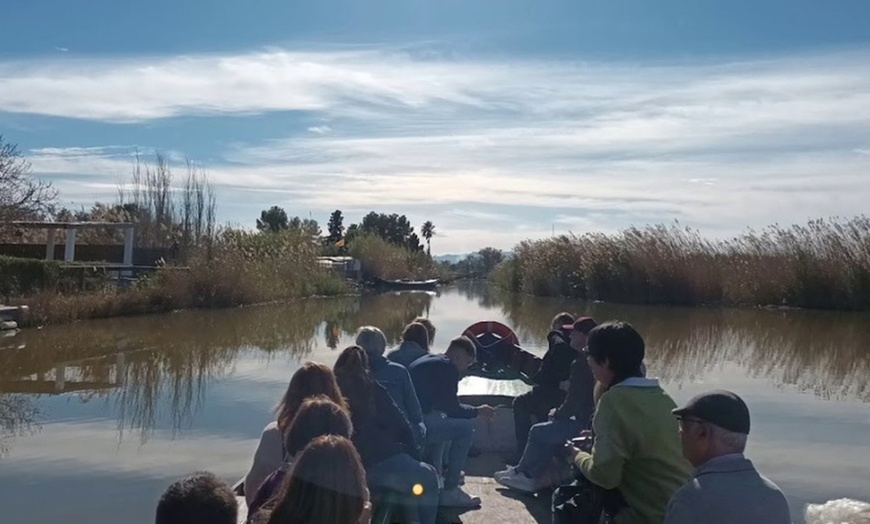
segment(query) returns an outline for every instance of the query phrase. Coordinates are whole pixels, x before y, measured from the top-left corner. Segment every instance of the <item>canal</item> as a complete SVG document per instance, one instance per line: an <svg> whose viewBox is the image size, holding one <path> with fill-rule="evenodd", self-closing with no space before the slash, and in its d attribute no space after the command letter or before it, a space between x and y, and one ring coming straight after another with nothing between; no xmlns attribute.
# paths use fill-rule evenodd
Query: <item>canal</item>
<svg viewBox="0 0 870 524"><path fill-rule="evenodd" d="M417 315L429 316L437 326L436 351L478 319L500 320L515 328L525 348L542 354L549 320L558 311L584 312L601 321L616 318L630 321L646 338L649 376L657 376L678 403L705 389L726 388L738 392L751 407L753 428L747 453L788 495L795 521L801 523L804 505L844 497L870 500L870 315L804 311L656 308L501 295L482 284L463 283L434 294L417 293L371 295L333 299L312 299L292 304L95 321L21 332L0 339L0 505L4 522L88 522L92 524L151 523L157 498L171 481L192 471L208 469L232 481L245 474L260 433L295 369L307 359L332 364L339 351L351 343L353 331L362 324L376 324L395 342L405 323Z"/></svg>

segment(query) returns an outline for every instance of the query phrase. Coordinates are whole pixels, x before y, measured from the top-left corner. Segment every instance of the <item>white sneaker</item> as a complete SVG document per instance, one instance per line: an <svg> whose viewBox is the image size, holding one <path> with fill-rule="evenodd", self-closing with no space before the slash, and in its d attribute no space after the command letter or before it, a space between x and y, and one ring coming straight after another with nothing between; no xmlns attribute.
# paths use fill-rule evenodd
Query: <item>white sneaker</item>
<svg viewBox="0 0 870 524"><path fill-rule="evenodd" d="M509 466L504 470L495 472L492 478L498 482L502 478L509 476L513 476L516 475L516 466Z"/></svg>
<svg viewBox="0 0 870 524"><path fill-rule="evenodd" d="M445 507L464 508L478 507L481 503L481 499L476 496L470 495L458 487L452 489L443 491L440 498L440 505Z"/></svg>
<svg viewBox="0 0 870 524"><path fill-rule="evenodd" d="M494 479L498 482L498 483L506 487L528 493L533 493L537 491L536 481L523 473L519 472L514 469L512 472L498 472L504 474Z"/></svg>

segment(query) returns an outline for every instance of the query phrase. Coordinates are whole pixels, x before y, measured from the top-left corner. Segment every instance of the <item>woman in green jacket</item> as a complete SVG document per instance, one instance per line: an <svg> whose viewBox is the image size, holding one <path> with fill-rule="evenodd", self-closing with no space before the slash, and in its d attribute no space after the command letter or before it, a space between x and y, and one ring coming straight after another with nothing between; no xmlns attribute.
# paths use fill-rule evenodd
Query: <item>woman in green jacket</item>
<svg viewBox="0 0 870 524"><path fill-rule="evenodd" d="M593 421L594 443L589 453L569 446L573 462L586 480L605 490L619 490L626 505L616 515L616 524L662 524L669 497L690 478L692 467L682 456L677 423L670 411L677 405L660 387L657 379L644 378L643 365L645 348L643 339L632 326L625 322L613 321L601 325L590 331L587 349L587 360L597 381L604 387Z"/></svg>

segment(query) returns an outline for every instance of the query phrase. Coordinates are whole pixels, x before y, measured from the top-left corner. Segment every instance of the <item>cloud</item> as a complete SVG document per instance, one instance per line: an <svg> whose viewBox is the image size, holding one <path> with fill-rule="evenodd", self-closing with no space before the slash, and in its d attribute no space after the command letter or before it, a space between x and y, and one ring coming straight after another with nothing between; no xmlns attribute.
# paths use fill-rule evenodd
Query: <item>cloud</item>
<svg viewBox="0 0 870 524"><path fill-rule="evenodd" d="M308 131L320 135L329 134L332 130L329 126L323 125L319 126L308 127Z"/></svg>
<svg viewBox="0 0 870 524"><path fill-rule="evenodd" d="M247 222L262 208L277 202L295 213L316 213L324 222L331 209L342 208L352 221L370 209L406 213L415 222L432 219L442 236L433 246L438 251L457 251L461 245L493 239L505 248L527 235L548 235L557 225L564 231L606 230L676 219L718 235L775 222L801 221L814 216L859 214L870 197L866 140L870 125L870 49L763 58L648 64L521 59L499 60L438 55L424 60L411 53L381 48L346 52L302 52L277 49L248 54L35 61L31 63L0 62L0 111L30 113L114 123L148 121L188 115L209 116L208 125L220 126L255 113L296 116L302 124L273 139L223 147L207 165L221 202L235 214L227 218ZM41 148L32 157L35 170L64 181L64 194L76 176L89 185L69 189L77 195L108 194L115 179L130 169L132 148Z"/></svg>

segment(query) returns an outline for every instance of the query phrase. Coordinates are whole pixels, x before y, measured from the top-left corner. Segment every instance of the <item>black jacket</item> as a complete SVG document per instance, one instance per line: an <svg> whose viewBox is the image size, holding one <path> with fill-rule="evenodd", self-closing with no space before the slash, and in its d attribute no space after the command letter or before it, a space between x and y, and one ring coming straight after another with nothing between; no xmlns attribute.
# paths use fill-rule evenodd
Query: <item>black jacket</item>
<svg viewBox="0 0 870 524"><path fill-rule="evenodd" d="M406 453L419 460L420 455L409 423L387 392L379 383L373 382L372 389L374 408L367 420L359 420L353 417L353 431L352 440L362 460L364 466L376 464L393 456L402 453Z"/></svg>
<svg viewBox="0 0 870 524"><path fill-rule="evenodd" d="M562 331L551 331L548 335L548 349L543 358L538 371L531 378L533 385L549 388L559 388L559 383L569 379L571 366L577 356L577 352L570 346L568 339Z"/></svg>

